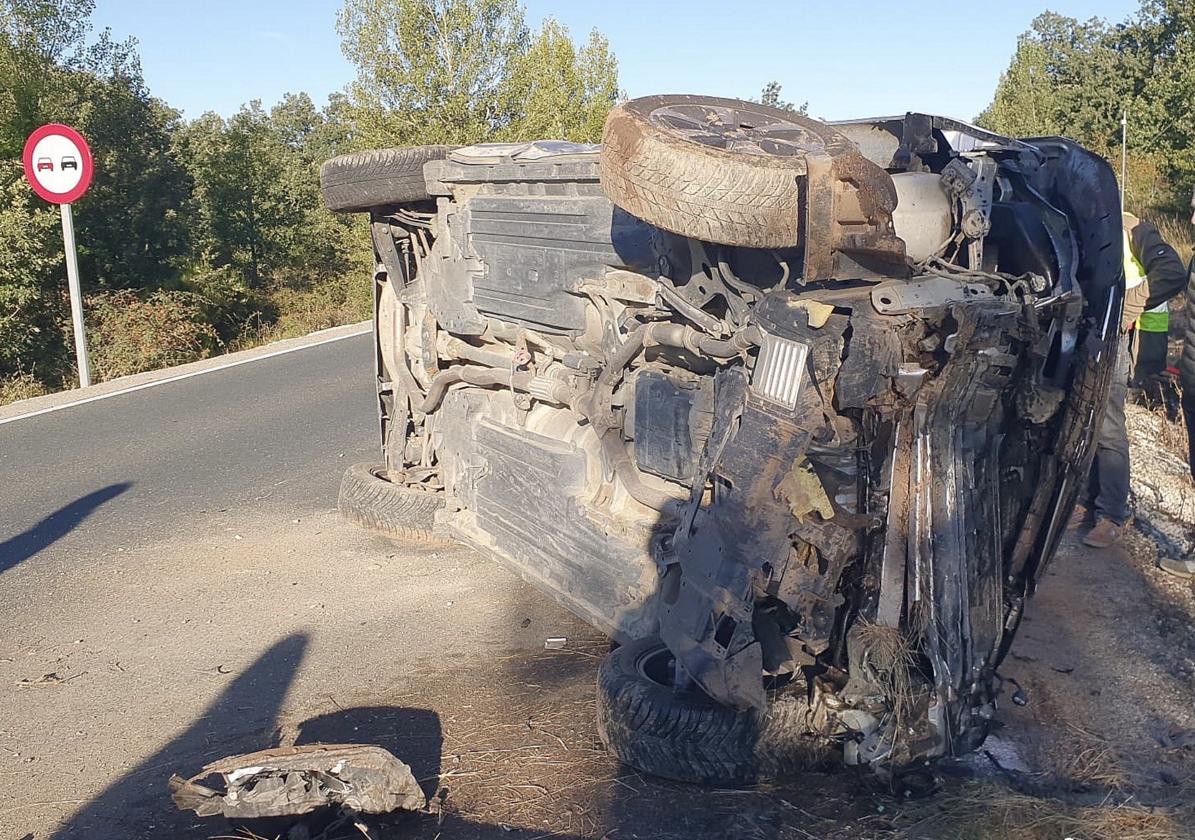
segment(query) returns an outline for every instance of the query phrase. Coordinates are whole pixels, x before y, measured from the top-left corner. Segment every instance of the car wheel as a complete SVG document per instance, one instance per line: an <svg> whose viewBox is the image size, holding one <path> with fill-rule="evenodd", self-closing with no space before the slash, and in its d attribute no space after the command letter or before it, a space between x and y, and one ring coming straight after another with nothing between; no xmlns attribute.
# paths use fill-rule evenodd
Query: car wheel
<svg viewBox="0 0 1195 840"><path fill-rule="evenodd" d="M597 722L599 735L608 749L622 762L645 773L683 782L729 786L742 786L832 763L834 752L828 744L802 734L801 719L809 708L802 695L774 695L766 714L755 710L739 710L717 703L698 689L676 690L672 684L673 656L658 638L632 641L611 651L602 662L597 677Z"/></svg>
<svg viewBox="0 0 1195 840"><path fill-rule="evenodd" d="M359 212L382 206L422 201L429 199L423 175L423 165L430 161L443 159L456 147L440 145L372 150L338 156L327 161L321 166L320 177L321 192L326 208L340 212Z"/></svg>
<svg viewBox="0 0 1195 840"><path fill-rule="evenodd" d="M863 159L852 141L825 124L790 111L745 101L693 96L654 96L633 100L612 109L605 124L600 159L600 176L603 189L612 202L631 214L672 233L714 243L757 248L784 248L798 246L804 234L800 203L807 175L811 169L830 175L834 169L851 170L853 179L874 180L876 190L893 190L890 179L881 169Z"/></svg>
<svg viewBox="0 0 1195 840"><path fill-rule="evenodd" d="M441 546L450 545L454 542L436 526L434 514L444 506L443 495L394 483L384 478L384 469L377 465L363 463L351 466L344 475L339 493L338 508L342 516L348 521L395 539L428 546Z"/></svg>

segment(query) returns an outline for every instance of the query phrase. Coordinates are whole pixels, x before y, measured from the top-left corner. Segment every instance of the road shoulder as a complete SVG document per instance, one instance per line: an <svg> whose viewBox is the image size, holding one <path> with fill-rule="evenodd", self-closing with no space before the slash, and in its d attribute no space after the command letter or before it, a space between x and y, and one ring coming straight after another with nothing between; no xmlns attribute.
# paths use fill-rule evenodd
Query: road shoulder
<svg viewBox="0 0 1195 840"><path fill-rule="evenodd" d="M94 401L190 377L204 374L364 334L370 331L370 323L366 321L320 331L297 338L275 342L247 350L222 355L179 366L122 377L87 387L68 390L16 402L0 407L0 425Z"/></svg>

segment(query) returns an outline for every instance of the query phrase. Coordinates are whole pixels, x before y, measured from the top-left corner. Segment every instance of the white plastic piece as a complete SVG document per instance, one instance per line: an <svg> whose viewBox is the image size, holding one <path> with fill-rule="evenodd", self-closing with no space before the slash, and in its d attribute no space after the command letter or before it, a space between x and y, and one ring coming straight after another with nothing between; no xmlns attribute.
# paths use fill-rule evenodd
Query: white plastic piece
<svg viewBox="0 0 1195 840"><path fill-rule="evenodd" d="M952 231L951 202L941 183L940 176L934 173L906 172L893 175L892 179L896 189L898 202L893 214L893 222L896 234L905 241L907 257L918 262L927 258L946 242Z"/></svg>

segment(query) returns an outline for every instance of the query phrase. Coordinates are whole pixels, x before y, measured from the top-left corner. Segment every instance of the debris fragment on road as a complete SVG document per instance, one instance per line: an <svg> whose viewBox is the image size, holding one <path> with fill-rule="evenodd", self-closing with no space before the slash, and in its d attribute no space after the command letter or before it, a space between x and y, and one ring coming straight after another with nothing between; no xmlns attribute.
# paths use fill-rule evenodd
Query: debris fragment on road
<svg viewBox="0 0 1195 840"><path fill-rule="evenodd" d="M545 650L560 650L564 648L567 642L566 637L550 637L546 639L544 644Z"/></svg>
<svg viewBox="0 0 1195 840"><path fill-rule="evenodd" d="M56 672L50 672L36 678L24 678L17 681L18 687L22 688L56 686L64 684L83 675L85 672L66 677Z"/></svg>
<svg viewBox="0 0 1195 840"><path fill-rule="evenodd" d="M191 810L200 816L223 815L228 818L245 819L304 815L329 806L364 814L382 814L400 810L416 811L426 807L426 798L408 766L386 750L378 746L315 744L271 749L229 757L209 764L188 780L173 774L169 782L173 801L180 810ZM223 790L200 783L215 775L223 776Z"/></svg>

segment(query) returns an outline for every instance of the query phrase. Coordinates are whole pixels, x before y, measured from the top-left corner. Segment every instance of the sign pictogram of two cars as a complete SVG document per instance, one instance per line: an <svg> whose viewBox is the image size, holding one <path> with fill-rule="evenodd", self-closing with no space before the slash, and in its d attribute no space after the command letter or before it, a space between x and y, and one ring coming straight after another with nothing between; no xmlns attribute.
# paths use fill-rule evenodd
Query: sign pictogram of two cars
<svg viewBox="0 0 1195 840"><path fill-rule="evenodd" d="M48 157L39 157L36 162L36 171L40 172L45 171L55 171L54 163L52 159ZM78 170L79 167L77 158L69 155L61 158L60 163L60 168L64 171L68 169Z"/></svg>

